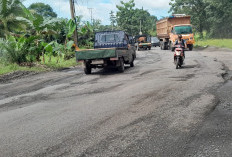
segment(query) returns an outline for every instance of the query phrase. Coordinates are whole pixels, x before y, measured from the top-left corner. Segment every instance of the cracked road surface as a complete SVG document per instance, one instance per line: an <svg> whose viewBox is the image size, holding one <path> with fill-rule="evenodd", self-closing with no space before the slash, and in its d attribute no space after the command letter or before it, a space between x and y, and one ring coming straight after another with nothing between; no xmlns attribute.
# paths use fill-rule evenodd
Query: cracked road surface
<svg viewBox="0 0 232 157"><path fill-rule="evenodd" d="M119 73L114 70L94 70L93 75L84 75L81 67L55 72L43 73L9 81L0 84L0 157L29 157L33 156L38 157L75 156L79 157L92 156L101 157L118 156L143 157L147 156L152 157L210 156L232 156L232 135L231 131L232 123L231 105L232 85L230 79L232 67L232 51L212 48L190 52L186 52L185 67L176 71L173 61L173 54L169 51L161 51L158 47L148 51L138 51L134 68L126 68L125 73Z"/></svg>

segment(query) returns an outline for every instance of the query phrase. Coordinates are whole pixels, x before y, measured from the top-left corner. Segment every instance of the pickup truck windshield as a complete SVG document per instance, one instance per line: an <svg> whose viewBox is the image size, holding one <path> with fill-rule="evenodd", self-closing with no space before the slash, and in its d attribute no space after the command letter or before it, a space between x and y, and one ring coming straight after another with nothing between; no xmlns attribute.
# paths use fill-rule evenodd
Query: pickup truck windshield
<svg viewBox="0 0 232 157"><path fill-rule="evenodd" d="M175 33L178 34L192 34L192 26L177 26L173 29L175 29Z"/></svg>
<svg viewBox="0 0 232 157"><path fill-rule="evenodd" d="M104 43L115 43L120 42L119 38L117 34L105 34L101 36L101 42Z"/></svg>

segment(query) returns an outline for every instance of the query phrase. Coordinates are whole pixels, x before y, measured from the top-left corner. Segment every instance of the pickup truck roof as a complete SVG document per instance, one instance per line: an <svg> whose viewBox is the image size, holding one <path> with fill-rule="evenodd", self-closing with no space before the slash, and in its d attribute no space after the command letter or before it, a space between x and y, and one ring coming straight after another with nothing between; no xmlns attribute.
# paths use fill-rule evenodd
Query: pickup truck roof
<svg viewBox="0 0 232 157"><path fill-rule="evenodd" d="M129 39L127 34L123 31L102 31L104 32L99 32L95 33L95 38L94 47L95 49L102 48L127 48L128 42L129 44Z"/></svg>

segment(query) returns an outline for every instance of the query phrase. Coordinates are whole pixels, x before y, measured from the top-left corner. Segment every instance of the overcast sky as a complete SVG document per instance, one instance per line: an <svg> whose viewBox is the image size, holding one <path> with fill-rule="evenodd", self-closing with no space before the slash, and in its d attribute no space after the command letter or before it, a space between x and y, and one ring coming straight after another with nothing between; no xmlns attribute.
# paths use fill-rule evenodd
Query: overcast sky
<svg viewBox="0 0 232 157"><path fill-rule="evenodd" d="M93 8L93 18L95 19L99 19L101 20L103 24L110 24L109 18L109 14L112 9L115 13L117 11L116 4L120 4L120 0L75 0L76 4L76 14L78 15L82 15L84 16L83 20L90 20L91 18L90 12L88 8ZM149 11L151 15L155 15L159 18L166 16L168 16L169 4L170 0L135 0L136 6L138 8L143 8ZM69 0L26 0L23 2L26 7L33 3L40 2L47 4L49 4L58 15L59 17L70 18L70 11ZM130 0L124 0L125 2Z"/></svg>

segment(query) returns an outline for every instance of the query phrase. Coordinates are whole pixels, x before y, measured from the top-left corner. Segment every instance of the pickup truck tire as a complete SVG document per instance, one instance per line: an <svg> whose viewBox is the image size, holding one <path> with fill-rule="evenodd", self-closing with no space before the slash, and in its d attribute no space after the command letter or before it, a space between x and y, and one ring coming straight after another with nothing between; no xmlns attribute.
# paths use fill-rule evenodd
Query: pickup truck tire
<svg viewBox="0 0 232 157"><path fill-rule="evenodd" d="M133 54L133 59L131 63L130 62L130 67L134 67L134 62L135 56Z"/></svg>
<svg viewBox="0 0 232 157"><path fill-rule="evenodd" d="M91 74L92 70L91 66L88 64L86 64L84 70L84 71L86 75Z"/></svg>
<svg viewBox="0 0 232 157"><path fill-rule="evenodd" d="M121 74L122 73L125 71L124 61L123 58L120 58L119 63L120 61L120 67L119 65L118 70Z"/></svg>

